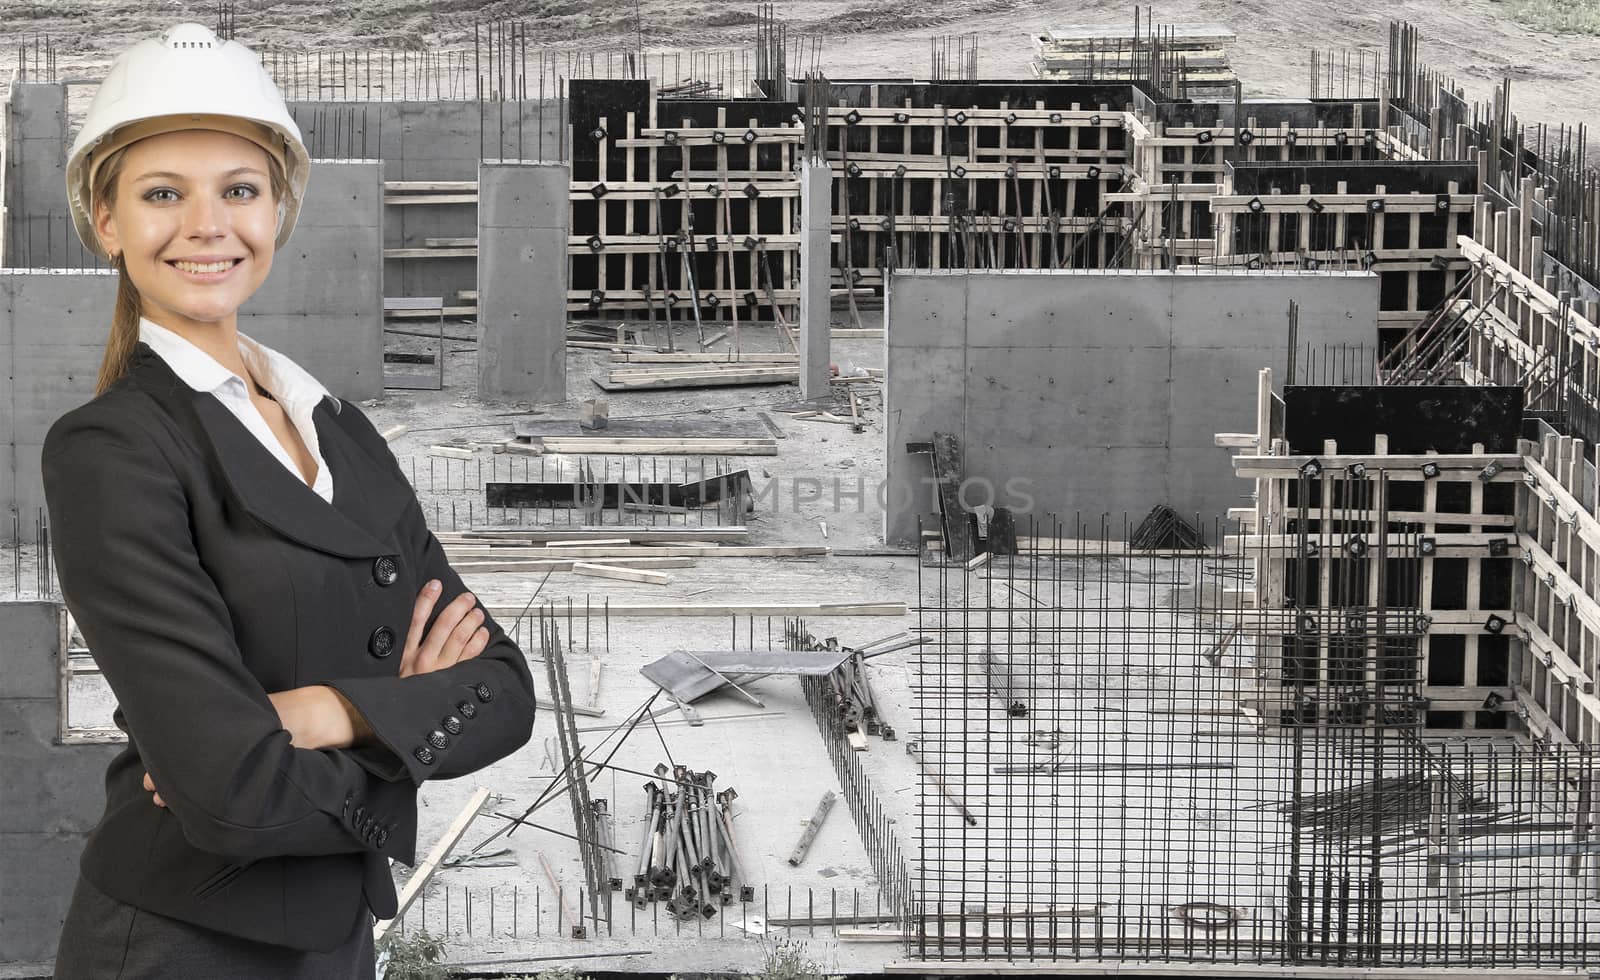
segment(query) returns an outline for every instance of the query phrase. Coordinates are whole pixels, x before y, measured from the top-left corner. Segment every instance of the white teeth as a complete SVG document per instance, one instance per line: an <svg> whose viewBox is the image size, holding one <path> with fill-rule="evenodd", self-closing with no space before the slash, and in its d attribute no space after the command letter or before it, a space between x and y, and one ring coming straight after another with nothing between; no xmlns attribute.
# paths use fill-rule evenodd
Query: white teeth
<svg viewBox="0 0 1600 980"><path fill-rule="evenodd" d="M178 269L192 273L211 273L224 271L232 266L236 260L227 260L211 263L201 264L179 261L173 263Z"/></svg>

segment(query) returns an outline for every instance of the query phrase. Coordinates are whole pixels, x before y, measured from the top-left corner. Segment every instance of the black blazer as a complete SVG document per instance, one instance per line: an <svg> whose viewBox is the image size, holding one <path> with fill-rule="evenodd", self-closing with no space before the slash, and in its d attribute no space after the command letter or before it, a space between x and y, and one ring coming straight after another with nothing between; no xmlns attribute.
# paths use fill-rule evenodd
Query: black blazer
<svg viewBox="0 0 1600 980"><path fill-rule="evenodd" d="M491 642L478 657L442 670L401 679L396 676L415 598L430 577L444 584L434 615L465 588L445 557L387 443L355 404L323 399L312 416L335 489L332 506L291 473L214 397L190 388L142 342L126 375L103 394L53 424L43 446L43 476L62 593L119 704L113 719L130 741L107 769L105 812L82 852L81 873L106 893L147 910L253 940L316 951L330 951L344 938L362 895L379 918L392 917L398 904L386 858L416 864L416 788L425 778L459 778L506 756L529 740L535 712L534 685L523 653L490 618ZM326 683L350 698L383 744L342 750L294 749L267 692ZM147 769L168 807L156 807L141 781Z"/></svg>

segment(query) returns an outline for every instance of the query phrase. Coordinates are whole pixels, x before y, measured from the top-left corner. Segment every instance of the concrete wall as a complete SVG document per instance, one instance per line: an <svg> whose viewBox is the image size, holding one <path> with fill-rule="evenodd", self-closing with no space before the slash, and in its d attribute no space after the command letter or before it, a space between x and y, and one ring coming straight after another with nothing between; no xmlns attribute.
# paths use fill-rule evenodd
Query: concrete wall
<svg viewBox="0 0 1600 980"><path fill-rule="evenodd" d="M289 243L276 254L268 279L239 314L239 330L297 361L341 398L367 399L381 395L383 382L382 284L379 272L382 236L381 165L374 162L315 161L305 205ZM44 504L38 461L44 436L57 417L91 398L113 312L117 279L109 272L57 270L0 270L0 366L8 383L0 386L0 520L17 510L27 524Z"/></svg>
<svg viewBox="0 0 1600 980"><path fill-rule="evenodd" d="M8 382L0 391L0 507L0 520L9 525L11 512L19 512L26 527L44 506L40 459L44 436L57 417L91 398L113 314L117 280L114 273L100 272L0 270L0 362Z"/></svg>
<svg viewBox="0 0 1600 980"><path fill-rule="evenodd" d="M484 398L560 403L566 399L565 354L569 167L559 164L521 162L482 164L478 174L481 206L478 210L479 352L479 395Z"/></svg>
<svg viewBox="0 0 1600 980"><path fill-rule="evenodd" d="M306 199L289 242L276 254L270 276L240 312L239 329L263 343L287 354L341 398L368 399L383 394L383 300L382 253L386 215L382 200L383 163L377 161L315 160Z"/></svg>
<svg viewBox="0 0 1600 980"><path fill-rule="evenodd" d="M808 401L830 397L831 323L831 229L832 175L830 166L807 163L801 166L801 201L800 234L802 239L800 261L800 366L799 379L802 398Z"/></svg>
<svg viewBox="0 0 1600 980"><path fill-rule="evenodd" d="M289 102L289 108L313 157L382 159L388 180L476 180L480 159L515 161L558 158L561 125L560 106L555 100L494 103L470 101L341 102ZM458 304L458 291L477 289L477 265L471 257L388 259L384 264L385 296L442 296L448 305ZM428 238L471 238L476 232L475 204L427 205L394 205L387 209L385 246L391 248L422 248Z"/></svg>
<svg viewBox="0 0 1600 980"><path fill-rule="evenodd" d="M6 214L4 265L53 268L94 266L96 258L81 245L72 229L65 192L65 164L69 145L66 85L59 83L15 83L4 108L6 147L4 186Z"/></svg>
<svg viewBox="0 0 1600 980"><path fill-rule="evenodd" d="M5 791L0 793L0 962L10 975L48 972L75 881L82 848L104 806L104 770L123 746L114 744L58 745L60 672L65 654L64 607L54 602L0 602L0 771L5 774Z"/></svg>
<svg viewBox="0 0 1600 980"><path fill-rule="evenodd" d="M1124 511L1136 522L1159 503L1208 521L1242 502L1247 487L1233 476L1228 450L1213 447L1213 433L1254 429L1256 371L1286 362L1288 301L1300 302L1299 342L1313 345L1375 343L1379 280L1370 273L1015 272L914 271L894 274L887 298L885 541L894 546L915 541L918 515L936 514L929 457L905 453L906 442L930 441L935 430L953 432L962 440L967 478L991 481L995 506L1022 507L1024 494L1005 492L1007 480L1027 480L1019 488L1034 498L1032 512L1098 525L1101 513L1111 513L1119 530ZM985 491L974 483L966 497L969 505L985 503ZM1025 533L1027 515L1018 515L1019 533Z"/></svg>

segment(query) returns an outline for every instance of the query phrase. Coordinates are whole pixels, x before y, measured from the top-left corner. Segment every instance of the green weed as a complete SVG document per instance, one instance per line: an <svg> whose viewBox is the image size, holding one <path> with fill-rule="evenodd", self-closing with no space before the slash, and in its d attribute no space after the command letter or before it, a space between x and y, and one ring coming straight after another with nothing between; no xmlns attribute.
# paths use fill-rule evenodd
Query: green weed
<svg viewBox="0 0 1600 980"><path fill-rule="evenodd" d="M1512 19L1536 30L1557 34L1573 34L1600 35L1600 0L1506 0L1505 7Z"/></svg>

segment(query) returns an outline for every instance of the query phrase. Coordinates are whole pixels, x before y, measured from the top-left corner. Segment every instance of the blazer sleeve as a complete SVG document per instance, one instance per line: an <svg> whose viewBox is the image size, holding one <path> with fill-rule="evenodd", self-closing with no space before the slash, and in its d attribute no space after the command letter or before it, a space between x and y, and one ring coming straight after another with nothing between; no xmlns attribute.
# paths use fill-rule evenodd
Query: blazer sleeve
<svg viewBox="0 0 1600 980"><path fill-rule="evenodd" d="M393 781L408 779L419 785L426 779L447 779L473 773L511 754L530 740L536 711L535 685L524 653L478 602L491 640L478 656L443 669L402 678L391 676L335 679L321 682L340 691L362 714L388 753L368 745L347 751L370 773ZM391 477L407 487L412 497L401 521L401 542L407 557L419 571L419 583L437 578L444 587L424 628L430 630L439 612L455 597L468 590L447 559L394 455L363 413L347 402L341 412L355 414L351 424L359 441Z"/></svg>
<svg viewBox="0 0 1600 980"><path fill-rule="evenodd" d="M259 680L245 667L222 596L199 560L188 522L188 497L175 471L135 411L78 409L53 425L43 446L42 469L61 590L117 700L139 756L186 838L199 849L238 859L369 851L409 862L415 831L393 833L362 816L368 806L393 795L341 751L296 749Z"/></svg>

